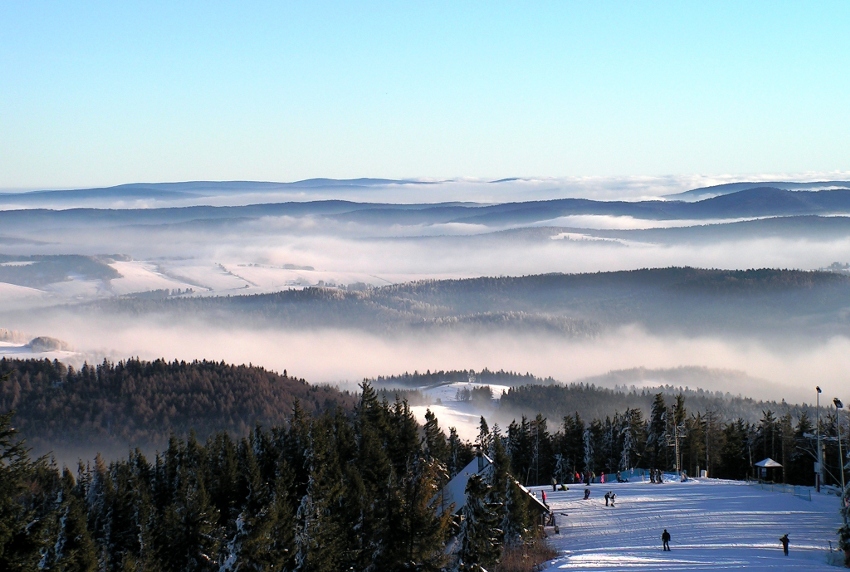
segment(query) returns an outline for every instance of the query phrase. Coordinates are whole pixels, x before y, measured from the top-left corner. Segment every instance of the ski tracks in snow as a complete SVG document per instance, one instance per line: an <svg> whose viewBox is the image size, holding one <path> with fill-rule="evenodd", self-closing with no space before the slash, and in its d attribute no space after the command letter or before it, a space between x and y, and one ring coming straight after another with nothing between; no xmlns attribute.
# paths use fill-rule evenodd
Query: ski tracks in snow
<svg viewBox="0 0 850 572"><path fill-rule="evenodd" d="M535 490L547 490L547 500L555 513L560 530L560 535L550 536L551 545L563 554L547 565L546 572L562 570L604 572L624 571L699 570L769 570L777 568L793 570L836 570L827 563L830 539L835 547L840 520L838 497L813 494L811 502L786 494L764 491L740 482L708 479L656 484L645 482L598 484L590 486L591 498L583 501L584 485L571 485L570 490L552 492L542 486ZM662 552L661 533L666 528L672 536L670 552ZM791 539L790 556L783 555L779 539L786 532ZM603 495L608 489L616 492L616 507L605 506Z"/></svg>

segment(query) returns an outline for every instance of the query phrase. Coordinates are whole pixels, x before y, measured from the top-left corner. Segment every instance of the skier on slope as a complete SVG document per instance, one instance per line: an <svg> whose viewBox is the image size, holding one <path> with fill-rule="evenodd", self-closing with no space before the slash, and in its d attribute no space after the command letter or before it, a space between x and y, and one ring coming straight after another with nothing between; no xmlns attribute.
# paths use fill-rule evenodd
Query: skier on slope
<svg viewBox="0 0 850 572"><path fill-rule="evenodd" d="M786 534L779 539L783 547L784 555L788 557L789 551L789 540L787 532Z"/></svg>
<svg viewBox="0 0 850 572"><path fill-rule="evenodd" d="M665 528L661 536L661 537L663 544L663 551L670 551L669 542L671 539L671 535Z"/></svg>

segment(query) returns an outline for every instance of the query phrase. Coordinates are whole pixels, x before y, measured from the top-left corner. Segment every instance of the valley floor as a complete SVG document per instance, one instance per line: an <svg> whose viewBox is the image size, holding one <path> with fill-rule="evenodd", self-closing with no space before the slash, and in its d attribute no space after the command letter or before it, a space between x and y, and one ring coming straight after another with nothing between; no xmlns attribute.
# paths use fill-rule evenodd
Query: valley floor
<svg viewBox="0 0 850 572"><path fill-rule="evenodd" d="M788 494L765 491L741 482L707 479L693 479L687 482L592 484L590 500L583 500L584 485L572 485L568 491L552 492L551 488L534 487L536 494L546 490L547 501L555 513L560 532L554 536L552 528L547 528L551 545L561 554L558 558L544 565L543 570L550 572L563 570L605 572L623 571L758 570L784 569L813 571L839 569L828 564L830 557L829 540L836 550L837 530L841 524L838 496L812 493L811 501ZM672 536L670 552L662 552L661 534L666 527ZM790 539L790 556L784 556L779 539L786 532ZM609 490L616 493L616 507L606 506L603 495ZM833 555L838 564L842 561L837 550Z"/></svg>

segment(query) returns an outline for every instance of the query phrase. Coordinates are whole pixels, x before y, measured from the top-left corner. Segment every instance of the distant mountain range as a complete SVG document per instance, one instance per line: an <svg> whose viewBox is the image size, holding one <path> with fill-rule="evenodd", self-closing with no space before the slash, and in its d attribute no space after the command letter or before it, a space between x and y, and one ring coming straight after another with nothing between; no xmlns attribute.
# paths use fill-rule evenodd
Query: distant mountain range
<svg viewBox="0 0 850 572"><path fill-rule="evenodd" d="M163 183L133 183L106 187L58 190L39 190L10 193L0 193L0 204L31 204L35 206L53 202L66 203L76 201L96 199L127 200L143 200L191 198L196 199L223 194L258 193L297 189L352 188L352 189L399 184L430 184L421 181L371 178L343 179L316 178L287 183L255 181L198 181Z"/></svg>
<svg viewBox="0 0 850 572"><path fill-rule="evenodd" d="M850 189L850 181L791 182L774 181L770 182L742 182L730 183L694 189L680 193L671 194L664 196L665 199L674 200L694 201L737 192L759 187L769 187L792 191L807 190L815 191L822 190Z"/></svg>
<svg viewBox="0 0 850 572"><path fill-rule="evenodd" d="M574 198L489 205L453 203L413 204L369 203L338 200L260 204L241 206L198 206L138 209L134 208L118 209L75 208L63 210L29 209L0 211L0 227L5 229L30 228L34 225L87 226L149 225L284 216L297 217L301 216L322 217L331 221L348 223L353 222L378 226L455 224L476 225L485 228L505 228L537 225L566 217L585 216L627 217L652 221L712 221L795 216L830 216L850 214L850 189L814 191L794 191L771 187L755 187L693 202L656 200L632 202L618 201L600 201ZM131 193L142 192L134 188Z"/></svg>

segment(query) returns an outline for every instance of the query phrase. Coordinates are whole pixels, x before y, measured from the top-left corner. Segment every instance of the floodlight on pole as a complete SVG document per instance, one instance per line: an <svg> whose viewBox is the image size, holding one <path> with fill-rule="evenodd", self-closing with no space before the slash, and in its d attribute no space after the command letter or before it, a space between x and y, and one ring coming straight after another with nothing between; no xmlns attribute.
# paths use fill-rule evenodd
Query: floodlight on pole
<svg viewBox="0 0 850 572"><path fill-rule="evenodd" d="M822 451L820 431L819 408L819 398L822 391L820 387L816 385L817 395L817 416L816 423L817 445L817 454L816 489L819 493L823 479L823 466Z"/></svg>
<svg viewBox="0 0 850 572"><path fill-rule="evenodd" d="M836 408L836 419L838 427L838 438L839 460L839 466L841 477L842 494L845 489L844 468L844 460L841 447L841 427L839 410L843 409L843 403L838 398L834 398L833 402Z"/></svg>

